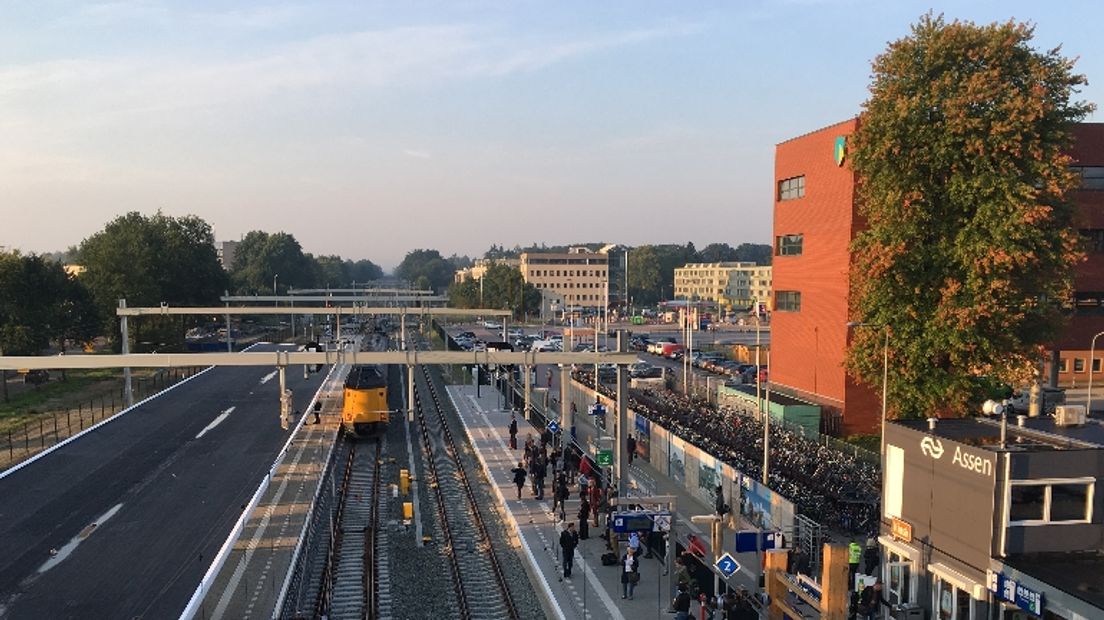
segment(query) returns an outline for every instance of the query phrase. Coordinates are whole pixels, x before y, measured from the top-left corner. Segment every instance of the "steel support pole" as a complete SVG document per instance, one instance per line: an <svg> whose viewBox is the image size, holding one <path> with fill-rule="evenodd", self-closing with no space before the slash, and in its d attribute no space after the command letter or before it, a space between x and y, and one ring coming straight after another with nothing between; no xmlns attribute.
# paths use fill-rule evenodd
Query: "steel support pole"
<svg viewBox="0 0 1104 620"><path fill-rule="evenodd" d="M570 434L575 422L570 406L570 386L571 382L570 373L570 366L566 364L560 364L560 422L565 432Z"/></svg>
<svg viewBox="0 0 1104 620"><path fill-rule="evenodd" d="M531 379L530 364L523 364L524 380L524 412L523 416L525 420L528 420L530 416L531 404L531 394L532 390Z"/></svg>
<svg viewBox="0 0 1104 620"><path fill-rule="evenodd" d="M1086 413L1090 417L1092 413L1092 406L1093 396L1092 392L1093 386L1094 364L1095 354L1095 345L1097 338L1104 334L1104 332L1100 332L1093 336L1090 348L1090 354L1088 366L1088 370L1089 374Z"/></svg>
<svg viewBox="0 0 1104 620"><path fill-rule="evenodd" d="M132 386L132 376L130 367L123 368L125 401L127 407L133 406L134 402ZM127 316L123 315L120 319L121 338L122 338L121 348L122 354L126 355L130 353L128 323ZM126 308L126 299L118 299L119 308Z"/></svg>
<svg viewBox="0 0 1104 620"><path fill-rule="evenodd" d="M617 419L614 434L618 498L622 498L627 496L627 479L628 467L626 445L628 436L627 429L628 374L624 365L617 364L617 390L616 399ZM625 351L625 334L624 330L619 329L617 333L617 352Z"/></svg>
<svg viewBox="0 0 1104 620"><path fill-rule="evenodd" d="M770 404L770 382L767 380L765 391L765 405L764 414L762 418L764 427L763 462L762 481L764 485L768 485L769 450ZM768 350L767 357L767 362L768 370L770 367L770 353Z"/></svg>
<svg viewBox="0 0 1104 620"><path fill-rule="evenodd" d="M413 423L414 421L414 390L414 371L415 367L414 364L407 364L407 396L408 410L407 414L408 422Z"/></svg>
<svg viewBox="0 0 1104 620"><path fill-rule="evenodd" d="M406 317L405 312L400 315L400 350L406 350Z"/></svg>

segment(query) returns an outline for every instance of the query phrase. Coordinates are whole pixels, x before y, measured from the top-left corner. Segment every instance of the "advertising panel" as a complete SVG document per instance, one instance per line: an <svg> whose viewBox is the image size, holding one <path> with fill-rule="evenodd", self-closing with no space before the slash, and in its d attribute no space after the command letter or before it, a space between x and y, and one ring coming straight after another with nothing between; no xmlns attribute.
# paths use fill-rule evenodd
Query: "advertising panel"
<svg viewBox="0 0 1104 620"><path fill-rule="evenodd" d="M685 445L682 439L671 434L670 441L670 447L668 467L668 474L672 479L681 484L685 484Z"/></svg>
<svg viewBox="0 0 1104 620"><path fill-rule="evenodd" d="M635 431L636 445L635 456L650 462L651 444L651 424L649 419L641 415L634 414L635 420Z"/></svg>

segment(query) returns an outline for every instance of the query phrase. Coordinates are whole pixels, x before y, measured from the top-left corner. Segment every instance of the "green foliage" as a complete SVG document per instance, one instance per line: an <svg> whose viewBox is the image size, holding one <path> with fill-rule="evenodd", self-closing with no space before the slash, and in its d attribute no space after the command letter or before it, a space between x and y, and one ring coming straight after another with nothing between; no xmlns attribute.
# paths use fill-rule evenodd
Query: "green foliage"
<svg viewBox="0 0 1104 620"><path fill-rule="evenodd" d="M211 227L203 220L194 216L175 218L158 213L150 217L132 211L108 223L105 228L82 241L77 251L77 260L87 269L79 278L87 288L104 324L110 333L116 333L117 321L115 314L118 299L125 298L129 306L153 306L164 302L173 305L191 306L216 304L226 287L226 276L218 261Z"/></svg>
<svg viewBox="0 0 1104 620"><path fill-rule="evenodd" d="M515 319L521 319L527 314L536 314L540 313L541 296L540 291L530 284L525 283L521 273L518 269L501 264L495 264L489 267L482 281L469 279L462 283L454 283L449 289L450 305L461 308L473 308L508 309L513 310Z"/></svg>
<svg viewBox="0 0 1104 620"><path fill-rule="evenodd" d="M292 235L282 232L271 234L261 231L251 231L242 240L236 252L231 274L235 289L241 294L271 294L275 283L277 291L286 291L289 287L306 288L315 286L317 274L315 262L303 252L299 243Z"/></svg>
<svg viewBox="0 0 1104 620"><path fill-rule="evenodd" d="M452 281L455 269L448 261L443 258L437 250L418 249L407 253L402 262L396 269L396 275L411 282L419 288L439 290L447 288Z"/></svg>
<svg viewBox="0 0 1104 620"><path fill-rule="evenodd" d="M871 89L848 155L858 178L859 210L870 226L853 241L852 317L890 329L889 406L895 416L961 415L975 407L981 391L975 378L983 376L1016 385L1029 377L1042 348L1061 325L1061 309L1071 292L1073 266L1079 258L1068 193L1077 183L1067 166L1071 126L1093 108L1087 103L1069 101L1084 80L1056 50L1039 52L1031 48L1032 27L1012 22L980 26L928 15L912 28L912 35L894 42L874 63ZM883 333L881 329L855 329L847 363L849 372L870 384L881 386Z"/></svg>
<svg viewBox="0 0 1104 620"><path fill-rule="evenodd" d="M691 242L685 246L675 245L645 245L630 249L628 259L628 269L629 291L635 305L648 305L673 297L674 269L690 262L697 262L699 256Z"/></svg>
<svg viewBox="0 0 1104 620"><path fill-rule="evenodd" d="M51 340L70 339L81 342L91 340L97 332L98 318L88 292L80 283L66 273L62 265L40 255L0 254L0 349L9 355L35 355L48 346Z"/></svg>

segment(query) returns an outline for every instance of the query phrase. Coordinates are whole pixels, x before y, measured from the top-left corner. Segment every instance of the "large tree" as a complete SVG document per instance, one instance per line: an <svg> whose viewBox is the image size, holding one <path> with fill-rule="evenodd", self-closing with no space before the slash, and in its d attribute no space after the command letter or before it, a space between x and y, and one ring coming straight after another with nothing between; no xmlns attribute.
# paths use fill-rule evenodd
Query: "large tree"
<svg viewBox="0 0 1104 620"><path fill-rule="evenodd" d="M0 348L6 355L36 355L53 341L69 339L84 343L95 336L98 325L97 315L87 290L77 281L66 273L62 265L44 257L34 255L24 256L17 253L0 253Z"/></svg>
<svg viewBox="0 0 1104 620"><path fill-rule="evenodd" d="M678 245L645 245L629 249L628 266L629 291L635 305L651 304L661 300L673 298L674 269L698 260L698 255L692 242L684 246Z"/></svg>
<svg viewBox="0 0 1104 620"><path fill-rule="evenodd" d="M440 290L447 288L452 281L455 268L435 250L429 249L417 249L408 253L396 269L396 275L421 288Z"/></svg>
<svg viewBox="0 0 1104 620"><path fill-rule="evenodd" d="M473 279L451 285L448 292L451 306L462 308L475 308L508 309L514 311L514 319L520 319L529 314L539 314L542 299L540 291L530 284L526 283L520 271L516 268L501 264L493 264L487 269L482 281Z"/></svg>
<svg viewBox="0 0 1104 620"><path fill-rule="evenodd" d="M236 252L231 274L235 286L239 293L271 294L274 286L280 291L285 291L290 287L305 288L315 286L318 273L314 261L302 251L300 244L292 235L282 232L272 234L262 231L251 231L243 238Z"/></svg>
<svg viewBox="0 0 1104 620"><path fill-rule="evenodd" d="M1086 81L1057 50L1041 52L1031 48L1032 26L1013 22L980 26L967 22L948 22L928 14L913 27L911 35L894 42L873 62L873 81L847 155L858 178L858 209L868 226L853 243L852 318L881 328L855 330L847 362L850 372L874 386L881 386L883 328L889 333L889 407L895 416L962 415L977 403L979 379L1020 383L1030 378L1044 344L1055 335L1071 292L1072 268L1079 258L1077 236L1071 224L1073 209L1068 195L1078 182L1067 156L1072 126L1093 107L1070 99Z"/></svg>
<svg viewBox="0 0 1104 620"><path fill-rule="evenodd" d="M90 292L109 333L116 333L117 322L115 311L118 299L125 298L129 306L150 306L166 303L171 305L196 306L216 304L226 287L226 274L218 262L212 230L208 223L196 216L172 217L159 213L150 217L132 211L108 223L104 229L83 240L76 252L76 259L87 269L80 278Z"/></svg>

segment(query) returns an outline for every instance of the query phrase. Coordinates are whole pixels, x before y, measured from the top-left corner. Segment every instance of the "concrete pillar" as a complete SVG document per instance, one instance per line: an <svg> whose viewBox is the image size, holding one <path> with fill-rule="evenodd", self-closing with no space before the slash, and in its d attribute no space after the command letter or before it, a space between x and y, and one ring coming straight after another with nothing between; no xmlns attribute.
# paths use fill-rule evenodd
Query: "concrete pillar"
<svg viewBox="0 0 1104 620"><path fill-rule="evenodd" d="M132 386L131 367L126 367L123 369L124 381L124 395L127 408L133 406L134 402ZM125 355L130 354L128 323L128 317L124 315L120 317L120 325L122 342L121 345L121 353ZM118 308L126 308L126 299L118 299Z"/></svg>
<svg viewBox="0 0 1104 620"><path fill-rule="evenodd" d="M769 620L781 620L784 616L780 607L774 603L786 600L788 591L778 577L786 572L787 566L787 551L782 549L772 549L765 552L764 570L766 591L772 603L768 613Z"/></svg>
<svg viewBox="0 0 1104 620"><path fill-rule="evenodd" d="M524 380L524 419L529 420L530 416L532 387L531 378L530 364L523 364Z"/></svg>
<svg viewBox="0 0 1104 620"><path fill-rule="evenodd" d="M408 363L407 366L407 397L408 409L407 416L408 422L414 422L414 409L415 405L414 396L414 378L415 365Z"/></svg>

